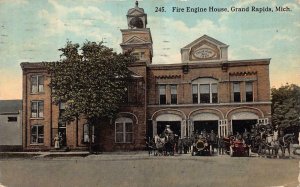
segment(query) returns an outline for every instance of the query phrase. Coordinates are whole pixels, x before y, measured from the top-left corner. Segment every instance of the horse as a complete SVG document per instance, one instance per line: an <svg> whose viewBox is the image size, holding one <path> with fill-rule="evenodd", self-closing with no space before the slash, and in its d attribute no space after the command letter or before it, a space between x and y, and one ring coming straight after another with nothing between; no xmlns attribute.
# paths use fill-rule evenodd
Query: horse
<svg viewBox="0 0 300 187"><path fill-rule="evenodd" d="M156 147L155 142L155 138L150 139L150 136L147 141L146 139L146 148L148 151L149 156L153 154L154 155L155 155Z"/></svg>
<svg viewBox="0 0 300 187"><path fill-rule="evenodd" d="M165 142L164 146L165 150L165 155L172 155L173 157L176 147L175 135L172 133L168 133L170 134L165 134Z"/></svg>
<svg viewBox="0 0 300 187"><path fill-rule="evenodd" d="M155 146L154 150L154 154L155 156L159 156L164 155L165 149L165 137L161 138L160 136L156 135L154 137Z"/></svg>
<svg viewBox="0 0 300 187"><path fill-rule="evenodd" d="M217 135L213 134L215 133L210 133L207 138L208 140L208 142L210 146L211 151L211 155L215 154L214 153L215 148L216 149L218 153L218 139Z"/></svg>
<svg viewBox="0 0 300 187"><path fill-rule="evenodd" d="M178 147L178 150L179 154L183 154L181 153L187 154L190 150L190 148L192 144L192 139L190 138L184 137L186 138L182 138L178 139L178 145L177 143Z"/></svg>
<svg viewBox="0 0 300 187"><path fill-rule="evenodd" d="M271 155L275 154L274 156L278 157L279 143L279 142L275 140L273 136L269 135L268 135L265 140L264 144L265 152L265 156L266 154L267 149L269 153L269 155Z"/></svg>
<svg viewBox="0 0 300 187"><path fill-rule="evenodd" d="M290 146L293 142L294 140L294 136L295 138L294 134L287 134L282 137L279 137L279 145L281 149L282 153L282 156L285 157L285 151L287 148L289 155L290 158Z"/></svg>

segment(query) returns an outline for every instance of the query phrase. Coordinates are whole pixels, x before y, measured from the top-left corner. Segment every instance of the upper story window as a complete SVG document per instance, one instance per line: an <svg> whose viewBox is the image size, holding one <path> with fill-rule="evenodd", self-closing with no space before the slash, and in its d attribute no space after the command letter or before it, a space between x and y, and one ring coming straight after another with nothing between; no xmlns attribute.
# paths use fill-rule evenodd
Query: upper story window
<svg viewBox="0 0 300 187"><path fill-rule="evenodd" d="M159 104L166 104L166 85L159 85Z"/></svg>
<svg viewBox="0 0 300 187"><path fill-rule="evenodd" d="M208 84L200 84L200 103L210 103L210 85Z"/></svg>
<svg viewBox="0 0 300 187"><path fill-rule="evenodd" d="M118 118L115 122L115 139L116 143L129 143L133 142L133 121L129 118Z"/></svg>
<svg viewBox="0 0 300 187"><path fill-rule="evenodd" d="M43 112L44 114L44 102L42 101L31 101L31 117L34 118L40 118L44 117Z"/></svg>
<svg viewBox="0 0 300 187"><path fill-rule="evenodd" d="M193 84L192 87L192 95L193 103L198 103L198 84Z"/></svg>
<svg viewBox="0 0 300 187"><path fill-rule="evenodd" d="M218 101L218 85L216 84L211 84L211 91L212 103L217 103Z"/></svg>
<svg viewBox="0 0 300 187"><path fill-rule="evenodd" d="M131 82L130 82L129 86L128 84L127 93L127 99L129 104L136 104L137 102L137 82L135 81Z"/></svg>
<svg viewBox="0 0 300 187"><path fill-rule="evenodd" d="M210 78L200 78L193 81L192 82L192 99L194 104L201 103L218 103L218 83L216 79Z"/></svg>
<svg viewBox="0 0 300 187"><path fill-rule="evenodd" d="M177 104L177 85L170 85L171 93L171 104Z"/></svg>
<svg viewBox="0 0 300 187"><path fill-rule="evenodd" d="M44 126L40 125L33 125L31 128L31 144L39 144L44 143Z"/></svg>
<svg viewBox="0 0 300 187"><path fill-rule="evenodd" d="M135 52L131 54L138 60L142 60L145 59L145 52Z"/></svg>
<svg viewBox="0 0 300 187"><path fill-rule="evenodd" d="M253 83L251 82L246 82L245 84L246 102L253 102Z"/></svg>
<svg viewBox="0 0 300 187"><path fill-rule="evenodd" d="M236 102L241 102L241 96L240 87L240 83L239 82L235 82L234 84L233 82L233 101Z"/></svg>
<svg viewBox="0 0 300 187"><path fill-rule="evenodd" d="M44 76L40 75L33 75L35 76L31 76L31 93L37 93L44 92Z"/></svg>

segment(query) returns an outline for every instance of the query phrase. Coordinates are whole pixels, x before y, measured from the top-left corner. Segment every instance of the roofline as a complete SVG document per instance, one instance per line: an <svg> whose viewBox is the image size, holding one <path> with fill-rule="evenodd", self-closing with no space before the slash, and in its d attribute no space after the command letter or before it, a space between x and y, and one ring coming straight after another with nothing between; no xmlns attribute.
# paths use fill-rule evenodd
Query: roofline
<svg viewBox="0 0 300 187"><path fill-rule="evenodd" d="M183 49L188 49L192 48L190 46L195 43L201 39L207 39L222 47L228 47L230 46L226 44L222 42L221 42L218 40L212 37L205 34L200 37L196 39L190 43L186 45L182 48L181 47L181 51Z"/></svg>
<svg viewBox="0 0 300 187"><path fill-rule="evenodd" d="M269 65L270 63L271 58L268 58L264 59L252 59L242 60L238 60L222 61L224 60L210 61L193 62L183 63L164 64L148 64L147 67L152 68L180 68L184 65L189 65L192 67L218 67L226 63L230 66L243 65Z"/></svg>
<svg viewBox="0 0 300 187"><path fill-rule="evenodd" d="M0 115L11 115L20 114L22 112L19 111L17 112L4 112L0 113Z"/></svg>

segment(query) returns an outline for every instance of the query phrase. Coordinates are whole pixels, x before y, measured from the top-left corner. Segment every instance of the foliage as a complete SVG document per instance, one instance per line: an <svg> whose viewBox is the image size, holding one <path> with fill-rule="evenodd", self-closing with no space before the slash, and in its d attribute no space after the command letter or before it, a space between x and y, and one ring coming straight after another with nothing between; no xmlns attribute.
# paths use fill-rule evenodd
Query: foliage
<svg viewBox="0 0 300 187"><path fill-rule="evenodd" d="M51 76L50 86L52 89L52 94L53 102L57 104L61 102L66 103L66 108L61 119L68 122L73 120L79 116L83 116L89 123L94 125L96 121L102 118L112 118L118 111L120 104L125 96L126 84L131 72L128 70L127 66L135 60L130 54L118 54L111 49L103 45L102 42L99 43L87 41L80 48L79 44L74 44L69 41L64 48L58 49L63 53L61 54L62 60L52 63L46 63L47 68Z"/></svg>
<svg viewBox="0 0 300 187"><path fill-rule="evenodd" d="M272 97L272 120L274 125L278 125L280 127L285 128L290 126L299 125L300 109L300 87L294 84L287 84L283 86L282 85L279 89L273 88L271 89Z"/></svg>

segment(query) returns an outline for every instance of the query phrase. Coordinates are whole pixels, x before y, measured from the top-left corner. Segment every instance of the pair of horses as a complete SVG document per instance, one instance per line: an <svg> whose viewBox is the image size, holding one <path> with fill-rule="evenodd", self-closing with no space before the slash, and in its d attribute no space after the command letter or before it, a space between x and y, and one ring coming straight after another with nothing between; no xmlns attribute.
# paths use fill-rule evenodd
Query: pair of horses
<svg viewBox="0 0 300 187"><path fill-rule="evenodd" d="M165 134L165 135L158 136L160 135L153 136L155 137L150 141L148 148L149 152L149 155L153 154L155 156L173 156L176 150L176 146L178 141L175 135L173 134Z"/></svg>
<svg viewBox="0 0 300 187"><path fill-rule="evenodd" d="M290 148L291 144L293 144L295 138L294 134L287 134L283 135L283 132L276 129L272 129L271 127L267 126L260 126L256 128L255 128L251 134L250 142L252 151L256 152L260 155L264 155L275 156L279 157L279 150L280 150L282 154L282 158L286 156L286 149L288 152L290 158Z"/></svg>
<svg viewBox="0 0 300 187"><path fill-rule="evenodd" d="M290 158L290 152L291 154L290 148L294 141L294 134L286 134L286 135L278 137L278 139L276 139L272 136L271 135L267 136L264 140L263 138L261 142L261 147L260 149L262 154L267 155L267 150L270 156L271 155L279 157L279 150L281 150L282 156L283 157L287 156L286 155L286 150L288 151L288 155ZM264 152L261 151L264 150Z"/></svg>

